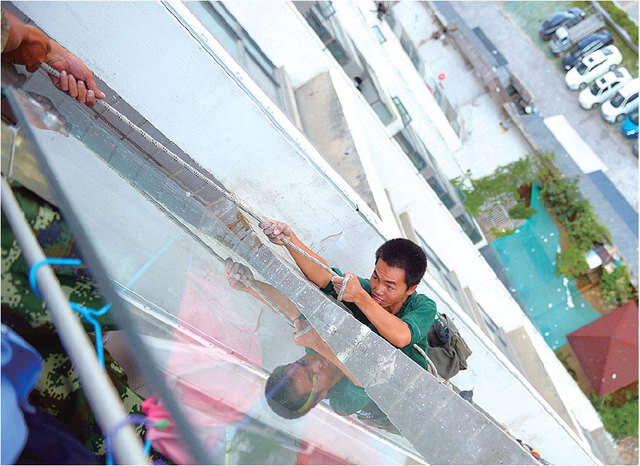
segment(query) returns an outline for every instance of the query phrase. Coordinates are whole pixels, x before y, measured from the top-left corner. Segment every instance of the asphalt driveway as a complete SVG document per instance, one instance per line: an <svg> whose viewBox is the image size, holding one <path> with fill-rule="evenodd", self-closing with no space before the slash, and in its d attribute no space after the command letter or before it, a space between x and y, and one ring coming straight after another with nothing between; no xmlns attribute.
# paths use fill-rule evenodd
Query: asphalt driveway
<svg viewBox="0 0 640 466"><path fill-rule="evenodd" d="M638 160L631 152L631 142L625 139L619 131L619 125L609 125L601 117L598 110L586 111L579 106L577 99L577 93L568 89L557 63L546 50L547 44L539 40L540 44L527 33L527 27L522 20L522 9L519 14L514 8L523 8L527 2L513 5L519 2L451 2L457 11L470 27L480 26L508 61L510 70L520 79L533 95L535 104L543 116L564 115L575 130L601 159L607 167L605 174L634 209L638 211ZM536 7L546 9L539 20L540 23L555 10L561 10L568 7L569 3L553 2L540 2Z"/></svg>

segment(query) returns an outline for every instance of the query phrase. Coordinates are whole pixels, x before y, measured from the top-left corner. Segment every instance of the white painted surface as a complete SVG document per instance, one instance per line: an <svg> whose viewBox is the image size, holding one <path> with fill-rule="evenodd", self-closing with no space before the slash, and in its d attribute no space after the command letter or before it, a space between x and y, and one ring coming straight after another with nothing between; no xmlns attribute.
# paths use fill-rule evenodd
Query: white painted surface
<svg viewBox="0 0 640 466"><path fill-rule="evenodd" d="M291 80L292 85L295 89L318 74L328 70L329 64L323 51L324 46L315 34L310 35L308 25L291 2L282 0L269 0L268 7L260 7L260 3L253 0L234 0L229 2L225 2L225 6L234 16L276 66L284 66ZM255 13L259 8L259 14Z"/></svg>
<svg viewBox="0 0 640 466"><path fill-rule="evenodd" d="M373 264L373 253L382 241L383 226L305 138L209 35L208 43L224 67L217 64L164 7L156 3L57 3L19 3L19 7L47 32L80 57L112 88L121 95L153 124L249 204L267 216L287 220L301 237L331 263L368 277ZM464 283L468 283L476 299L506 331L521 327L524 315L462 230L410 162L383 132L365 130L367 148L380 176L381 184L390 191L392 201L398 212L408 210L417 230ZM455 304L466 338L474 352L471 360L472 370L457 377L462 382L474 387L480 404L511 430L535 444L555 463L593 462L579 447L558 416L548 411L546 404L511 366ZM361 112L353 123L369 129L377 120L373 112ZM568 375L557 360L550 365ZM87 41L88 32L102 40ZM355 211L353 203L359 204L360 212Z"/></svg>
<svg viewBox="0 0 640 466"><path fill-rule="evenodd" d="M557 115L543 119L545 124L571 157L585 174L600 170L607 171L607 167L602 161L576 132L563 115Z"/></svg>

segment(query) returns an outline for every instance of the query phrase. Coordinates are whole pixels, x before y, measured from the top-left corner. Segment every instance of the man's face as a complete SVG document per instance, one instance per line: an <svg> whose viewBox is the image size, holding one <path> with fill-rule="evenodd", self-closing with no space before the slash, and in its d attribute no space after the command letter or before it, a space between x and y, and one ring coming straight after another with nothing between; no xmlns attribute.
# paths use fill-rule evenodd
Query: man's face
<svg viewBox="0 0 640 466"><path fill-rule="evenodd" d="M324 398L332 387L342 378L342 373L331 363L321 356L316 354L309 354L290 365L286 372L289 376L297 392L303 394L314 392L312 403L316 403Z"/></svg>
<svg viewBox="0 0 640 466"><path fill-rule="evenodd" d="M401 268L390 266L382 259L378 259L371 277L370 283L373 300L387 310L396 312L400 309L395 309L403 303L415 290L417 286L407 287L405 279L405 271Z"/></svg>

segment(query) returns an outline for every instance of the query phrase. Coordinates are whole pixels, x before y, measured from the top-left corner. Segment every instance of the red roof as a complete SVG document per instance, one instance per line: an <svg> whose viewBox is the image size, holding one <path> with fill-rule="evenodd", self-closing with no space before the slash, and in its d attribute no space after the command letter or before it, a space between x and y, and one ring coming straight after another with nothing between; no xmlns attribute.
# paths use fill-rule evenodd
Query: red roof
<svg viewBox="0 0 640 466"><path fill-rule="evenodd" d="M638 305L632 301L567 335L567 339L598 396L606 395L638 379Z"/></svg>

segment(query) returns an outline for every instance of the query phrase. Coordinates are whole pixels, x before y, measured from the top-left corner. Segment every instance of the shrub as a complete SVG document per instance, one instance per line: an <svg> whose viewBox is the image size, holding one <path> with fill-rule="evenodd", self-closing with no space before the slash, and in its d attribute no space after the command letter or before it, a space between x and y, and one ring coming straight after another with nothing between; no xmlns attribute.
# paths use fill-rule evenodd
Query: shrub
<svg viewBox="0 0 640 466"><path fill-rule="evenodd" d="M577 216L574 221L568 223L566 229L572 243L579 250L583 252L589 251L593 247L594 243L603 243L610 240L610 234L607 228L599 222L592 210L589 203L588 208Z"/></svg>
<svg viewBox="0 0 640 466"><path fill-rule="evenodd" d="M572 280L576 280L581 275L590 270L582 251L571 245L569 248L556 255L556 274L558 275L562 274Z"/></svg>
<svg viewBox="0 0 640 466"><path fill-rule="evenodd" d="M547 178L543 181L543 186L541 190L541 195L546 207L552 211L560 222L566 223L575 217L578 212L585 207L577 184L577 178L569 178L559 174L558 172L551 172Z"/></svg>
<svg viewBox="0 0 640 466"><path fill-rule="evenodd" d="M494 235L496 239L499 238L506 236L514 232L516 230L514 229L508 229L508 228L503 231L500 231L496 229L496 228L492 226L490 232Z"/></svg>
<svg viewBox="0 0 640 466"><path fill-rule="evenodd" d="M603 269L600 285L602 293L602 299L606 308L613 309L635 298L636 291L630 282L626 265L620 265L615 268L613 272L609 273Z"/></svg>
<svg viewBox="0 0 640 466"><path fill-rule="evenodd" d="M603 397L598 397L592 394L590 397L590 401L599 414L605 428L616 440L621 440L630 436L636 437L638 434L638 392L629 395L630 400L619 406L615 406L611 404L611 395L607 395Z"/></svg>
<svg viewBox="0 0 640 466"><path fill-rule="evenodd" d="M613 2L609 1L600 1L599 3L605 11L607 11L614 21L628 33L634 43L638 44L638 27L629 17L627 13L623 10L617 7Z"/></svg>
<svg viewBox="0 0 640 466"><path fill-rule="evenodd" d="M519 202L511 208L509 209L508 213L511 218L516 219L527 219L537 212L536 209L530 208Z"/></svg>
<svg viewBox="0 0 640 466"><path fill-rule="evenodd" d="M533 183L537 177L537 165L530 156L529 156L506 165L498 167L492 174L478 179L470 179L472 189L466 188L460 178L454 178L451 182L462 191L465 198L464 205L468 212L474 216L478 215L482 206L491 201L496 201L501 202L514 197L519 200L517 189L520 185Z"/></svg>

